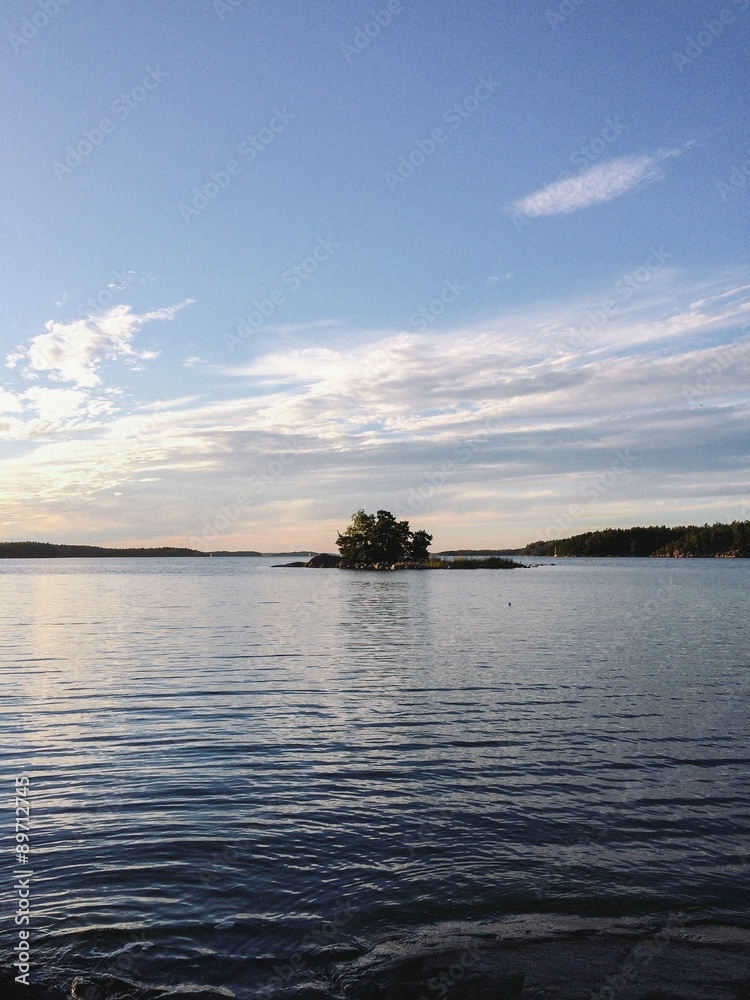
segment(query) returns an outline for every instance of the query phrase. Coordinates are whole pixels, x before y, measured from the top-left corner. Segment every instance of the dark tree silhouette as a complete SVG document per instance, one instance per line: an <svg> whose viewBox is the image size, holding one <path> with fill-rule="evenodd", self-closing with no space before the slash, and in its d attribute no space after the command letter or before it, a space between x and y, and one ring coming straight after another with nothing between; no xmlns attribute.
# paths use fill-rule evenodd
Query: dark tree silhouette
<svg viewBox="0 0 750 1000"><path fill-rule="evenodd" d="M392 564L408 560L422 562L428 560L428 549L433 537L423 530L411 532L408 521L398 521L389 511L379 510L374 516L360 509L353 515L351 523L344 532L337 535L337 546L342 557L354 565L370 565L378 563Z"/></svg>

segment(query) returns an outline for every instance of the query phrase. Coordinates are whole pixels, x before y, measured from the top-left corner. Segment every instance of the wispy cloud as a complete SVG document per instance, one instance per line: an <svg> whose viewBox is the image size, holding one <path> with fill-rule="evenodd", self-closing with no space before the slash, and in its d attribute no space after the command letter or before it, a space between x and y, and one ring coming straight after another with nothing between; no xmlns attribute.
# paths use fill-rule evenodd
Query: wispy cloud
<svg viewBox="0 0 750 1000"><path fill-rule="evenodd" d="M612 200L623 195L646 182L658 179L661 175L660 163L668 157L679 155L679 150L671 149L652 155L632 155L593 165L572 176L557 180L511 204L510 209L514 214L533 218L568 213Z"/></svg>
<svg viewBox="0 0 750 1000"><path fill-rule="evenodd" d="M53 388L41 386L34 386L21 395L21 399L28 402L29 408L36 412L39 419L49 425L57 425L68 424L73 417L94 417L113 412L114 408L112 401L105 399L93 399L83 389L63 388Z"/></svg>
<svg viewBox="0 0 750 1000"><path fill-rule="evenodd" d="M562 354L558 344L587 302L553 303L445 334L357 330L329 345L282 345L242 366L214 370L209 391L201 365L192 371L202 393L108 412L112 389L32 386L0 398L0 431L27 444L3 461L4 490L0 521L22 525L41 499L50 518L69 507L73 535L82 502L108 538L121 522L122 539L132 538L133 524L148 522L151 531L172 539L227 533L227 544L273 547L281 529L300 543L331 545L323 527L369 501L404 509L416 486L427 498L419 516L429 530L453 523L492 539L499 523L498 507L520 524L508 542L529 540L587 485L591 496L618 454L631 456L611 495L583 511L589 523L627 520L647 503L657 511L705 505L699 491L714 476L731 517L736 496L750 487L750 467L738 459L750 430L750 338L747 289L742 281L702 279L700 287L680 285L670 271L659 285L649 284L595 331ZM302 516L296 504L301 494L314 506Z"/></svg>
<svg viewBox="0 0 750 1000"><path fill-rule="evenodd" d="M129 305L119 305L99 314L67 323L59 323L51 320L45 324L46 332L33 337L27 347L22 346L6 358L7 367L14 368L20 363L25 363L23 373L27 379L37 379L42 373L54 381L71 382L80 388L92 388L101 385L100 366L104 360L120 359L130 362L154 358L156 353L148 351L137 351L132 344L133 337L143 324L157 319L172 319L188 302L177 305L141 314L133 314Z"/></svg>
<svg viewBox="0 0 750 1000"><path fill-rule="evenodd" d="M19 413L23 411L23 405L17 394L4 389L0 388L0 414L15 413Z"/></svg>

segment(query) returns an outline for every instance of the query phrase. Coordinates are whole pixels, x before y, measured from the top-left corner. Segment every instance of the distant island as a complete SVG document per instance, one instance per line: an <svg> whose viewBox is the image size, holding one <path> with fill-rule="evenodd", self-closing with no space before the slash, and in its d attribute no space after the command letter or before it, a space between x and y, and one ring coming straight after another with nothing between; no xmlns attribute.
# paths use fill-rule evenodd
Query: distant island
<svg viewBox="0 0 750 1000"><path fill-rule="evenodd" d="M251 551L240 551L204 552L184 547L128 548L116 548L87 545L49 543L29 541L20 542L0 542L0 558L102 558L125 557L196 557L223 556L260 556L261 552Z"/></svg>
<svg viewBox="0 0 750 1000"><path fill-rule="evenodd" d="M341 556L328 553L320 553L305 561L298 561L282 564L277 564L275 568L335 568L348 570L461 570L529 568L525 565L503 557L442 559L433 556L420 561L404 559L391 563L387 561L367 562L354 562Z"/></svg>
<svg viewBox="0 0 750 1000"><path fill-rule="evenodd" d="M384 571L404 570L509 569L526 567L509 559L493 556L487 558L446 560L430 556L429 547L433 536L423 530L412 531L408 521L396 519L390 511L382 510L370 515L361 509L352 515L351 522L344 532L337 533L338 555L321 553L304 562L299 561L285 564L278 564L277 568L335 568L349 570Z"/></svg>
<svg viewBox="0 0 750 1000"><path fill-rule="evenodd" d="M445 550L436 553L435 555L439 557L445 556L460 557L475 557L510 556L522 554L522 550L518 548L513 549L467 549Z"/></svg>
<svg viewBox="0 0 750 1000"><path fill-rule="evenodd" d="M411 532L407 522L398 522L386 511L371 516L358 511L349 529L338 537L340 555L321 553L312 557L312 552L263 552L252 550L206 552L186 547L138 547L121 548L30 541L0 542L0 559L155 557L169 558L246 557L307 555L307 561L286 565L321 567L359 568L388 567L400 564L399 568L450 569L515 568L524 565L504 557L513 556L694 558L750 558L750 521L736 521L703 526L607 528L560 539L540 540L519 549L467 549L445 550L431 556L426 548L433 537L424 532Z"/></svg>
<svg viewBox="0 0 750 1000"><path fill-rule="evenodd" d="M730 524L716 523L712 525L668 527L664 526L617 528L588 532L567 538L533 542L519 551L520 555L571 557L640 557L665 558L750 558L750 521L734 521Z"/></svg>

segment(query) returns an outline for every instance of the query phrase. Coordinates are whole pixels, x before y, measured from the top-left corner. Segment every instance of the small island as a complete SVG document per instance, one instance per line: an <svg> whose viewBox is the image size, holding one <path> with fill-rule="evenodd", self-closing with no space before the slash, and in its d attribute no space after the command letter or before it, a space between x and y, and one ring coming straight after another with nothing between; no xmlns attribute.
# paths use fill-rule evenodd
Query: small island
<svg viewBox="0 0 750 1000"><path fill-rule="evenodd" d="M304 562L283 563L277 568L336 568L350 570L387 571L408 570L503 569L528 568L523 564L502 557L442 559L430 556L428 549L433 537L424 530L412 531L408 521L398 521L390 511L380 510L375 514L368 514L360 508L352 517L352 521L343 533L337 533L338 555L321 553Z"/></svg>

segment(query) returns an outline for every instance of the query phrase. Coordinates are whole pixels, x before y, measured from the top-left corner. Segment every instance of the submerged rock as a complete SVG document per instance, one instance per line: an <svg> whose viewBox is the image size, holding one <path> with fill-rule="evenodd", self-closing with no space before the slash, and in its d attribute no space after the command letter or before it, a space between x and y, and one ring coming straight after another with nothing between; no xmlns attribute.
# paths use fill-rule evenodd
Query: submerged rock
<svg viewBox="0 0 750 1000"><path fill-rule="evenodd" d="M105 1000L106 996L106 991L103 984L90 979L78 977L73 982L71 986L71 995L72 1000Z"/></svg>

